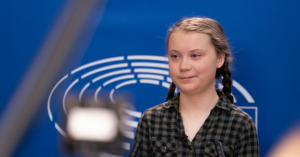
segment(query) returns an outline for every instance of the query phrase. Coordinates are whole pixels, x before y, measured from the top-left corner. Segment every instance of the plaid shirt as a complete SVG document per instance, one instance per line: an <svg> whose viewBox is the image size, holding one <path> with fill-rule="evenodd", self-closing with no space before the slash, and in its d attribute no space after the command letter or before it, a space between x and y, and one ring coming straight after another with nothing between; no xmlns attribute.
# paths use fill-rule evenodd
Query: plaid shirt
<svg viewBox="0 0 300 157"><path fill-rule="evenodd" d="M207 157L218 156L215 147L214 142L219 141L222 143L223 149L226 157L259 157L259 150L258 139L255 125L251 117L241 109L230 103L227 97L221 91L217 90L219 96L219 100L215 107L212 109L210 114L195 136L192 142L190 142L185 133L181 115L179 111L179 93L177 96L166 102L146 110L140 120L135 134L134 143L138 140L142 140L140 147L137 153L137 157L148 157L153 156L158 157L162 156L171 157L181 157L185 156L190 157Z"/></svg>

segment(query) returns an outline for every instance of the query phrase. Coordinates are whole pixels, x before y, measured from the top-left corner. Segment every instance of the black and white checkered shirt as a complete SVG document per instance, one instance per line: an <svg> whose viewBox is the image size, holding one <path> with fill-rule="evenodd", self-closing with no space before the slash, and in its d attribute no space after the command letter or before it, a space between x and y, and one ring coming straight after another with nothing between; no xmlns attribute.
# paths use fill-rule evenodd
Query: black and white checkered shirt
<svg viewBox="0 0 300 157"><path fill-rule="evenodd" d="M219 100L202 126L195 136L192 142L186 137L180 112L179 111L179 95L166 102L146 110L140 120L136 132L134 141L141 139L142 141L137 153L137 157L151 157L153 156L158 157L162 156L171 157L208 157L217 156L216 149L214 143L219 140L222 144L224 151L226 157L259 157L259 151L258 138L255 125L251 117L241 109L230 103L228 99L221 91L217 90L219 96Z"/></svg>

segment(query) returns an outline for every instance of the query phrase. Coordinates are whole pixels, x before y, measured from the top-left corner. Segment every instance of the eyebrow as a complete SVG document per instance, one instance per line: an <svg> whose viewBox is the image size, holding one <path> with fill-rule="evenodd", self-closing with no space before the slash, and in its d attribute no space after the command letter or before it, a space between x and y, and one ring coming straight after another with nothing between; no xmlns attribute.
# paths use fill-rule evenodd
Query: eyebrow
<svg viewBox="0 0 300 157"><path fill-rule="evenodd" d="M176 52L180 52L176 50L169 50L171 53L171 51Z"/></svg>
<svg viewBox="0 0 300 157"><path fill-rule="evenodd" d="M200 49L194 49L188 52L193 52L197 51L206 52L204 50ZM171 51L175 52L180 53L180 51L175 50L171 49L173 50L170 50L171 53Z"/></svg>

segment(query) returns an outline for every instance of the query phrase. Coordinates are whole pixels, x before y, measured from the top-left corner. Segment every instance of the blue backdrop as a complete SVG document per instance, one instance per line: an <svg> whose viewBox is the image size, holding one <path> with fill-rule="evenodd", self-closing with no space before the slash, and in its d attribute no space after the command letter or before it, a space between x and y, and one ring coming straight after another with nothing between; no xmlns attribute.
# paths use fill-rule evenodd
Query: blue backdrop
<svg viewBox="0 0 300 157"><path fill-rule="evenodd" d="M216 19L223 26L234 55L233 86L233 94L236 99L235 104L251 115L257 125L261 156L265 156L280 137L300 120L298 95L300 86L297 82L300 70L298 63L300 52L298 45L300 33L300 18L299 1L282 1L278 0L254 1L235 1L231 0L223 1L206 1L192 0L188 1L172 0L159 1L117 0L108 0L99 25L80 63L76 65L71 64L77 56L73 56L64 64L73 66L62 72L53 85L53 92L49 91L49 95L44 102L14 154L15 157L34 156L75 156L62 153L62 148L63 133L58 131L61 126L61 118L63 112L63 100L70 92L81 98L88 91L97 96L104 95L113 99L113 95L125 90L130 91L132 96L131 103L135 104L138 113L142 113L146 109L158 104L164 102L170 80L168 75L167 62L164 58L165 52L165 38L169 27L183 17L204 16ZM32 0L28 1L0 1L0 8L0 51L2 55L0 59L0 71L1 75L0 90L0 113L3 113L7 103L15 90L41 45L47 36L65 3L61 1L43 1ZM123 149L131 148L132 137L128 134L128 142ZM139 116L133 121L138 122ZM117 81L111 80L118 77ZM217 82L216 87L220 87Z"/></svg>

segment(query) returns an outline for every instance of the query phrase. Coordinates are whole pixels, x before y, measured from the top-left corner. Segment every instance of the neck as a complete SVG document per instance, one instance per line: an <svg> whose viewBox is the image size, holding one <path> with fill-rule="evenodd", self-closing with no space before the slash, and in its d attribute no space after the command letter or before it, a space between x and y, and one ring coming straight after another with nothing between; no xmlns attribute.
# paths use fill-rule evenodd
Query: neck
<svg viewBox="0 0 300 157"><path fill-rule="evenodd" d="M192 94L181 92L180 91L179 109L181 113L197 114L201 114L206 112L210 112L211 109L215 106L219 99L219 97L216 92L215 88L211 88L207 90L206 91Z"/></svg>

